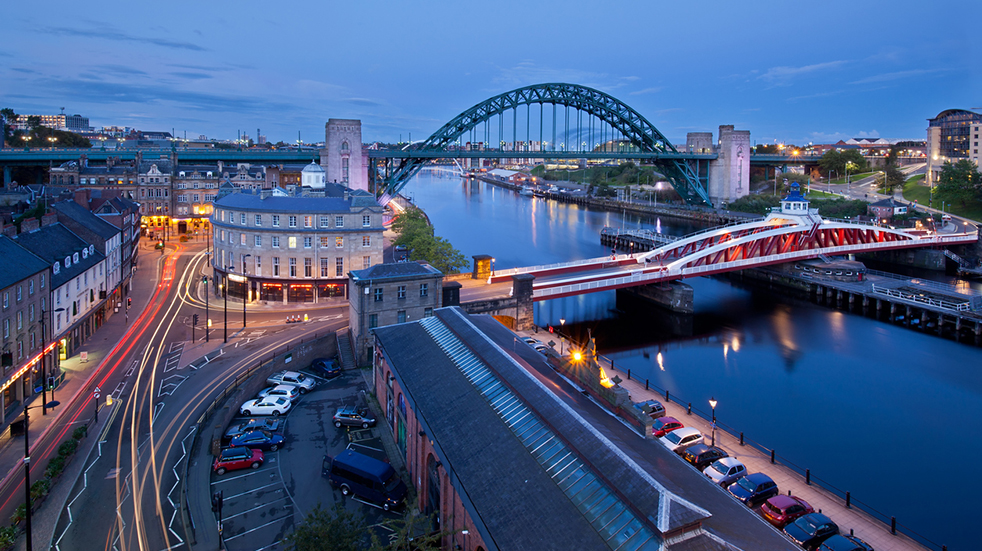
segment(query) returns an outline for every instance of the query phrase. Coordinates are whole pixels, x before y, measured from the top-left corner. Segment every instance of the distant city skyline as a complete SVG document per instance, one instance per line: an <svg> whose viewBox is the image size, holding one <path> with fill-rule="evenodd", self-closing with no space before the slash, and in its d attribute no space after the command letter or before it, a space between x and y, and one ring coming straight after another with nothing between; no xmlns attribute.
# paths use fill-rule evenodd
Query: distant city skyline
<svg viewBox="0 0 982 551"><path fill-rule="evenodd" d="M411 4L300 3L276 5L246 3L230 7L179 0L165 5L141 5L112 1L93 6L64 1L5 5L6 34L0 48L0 105L24 114L82 114L93 127L120 126L231 140L241 131L254 138L258 127L272 142L322 142L327 118L361 119L365 142L424 139L461 112L490 97L522 86L550 82L580 84L604 91L636 109L674 143L684 143L687 131L716 131L722 123L750 131L754 143L827 143L852 138L925 139L928 119L949 108L973 109L982 106L982 47L972 26L982 11L975 2L921 3L906 1L883 6L830 1L816 6L757 1L750 5L715 2L686 5L623 2L604 7L575 0L559 3L497 2L492 11L486 6L434 1Z"/></svg>

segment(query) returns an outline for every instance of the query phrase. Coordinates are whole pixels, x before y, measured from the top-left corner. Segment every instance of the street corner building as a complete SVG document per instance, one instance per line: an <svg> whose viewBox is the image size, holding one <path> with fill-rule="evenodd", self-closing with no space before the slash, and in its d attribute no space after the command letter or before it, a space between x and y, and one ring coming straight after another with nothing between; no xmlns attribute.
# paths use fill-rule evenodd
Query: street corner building
<svg viewBox="0 0 982 551"><path fill-rule="evenodd" d="M373 386L417 494L415 506L434 519L434 528L446 532L442 548L472 551L530 549L624 550L797 549L744 506L735 502L669 450L645 438L590 399L555 372L543 357L490 315L468 315L458 307L436 309L431 317L373 329L376 344L373 359Z"/></svg>

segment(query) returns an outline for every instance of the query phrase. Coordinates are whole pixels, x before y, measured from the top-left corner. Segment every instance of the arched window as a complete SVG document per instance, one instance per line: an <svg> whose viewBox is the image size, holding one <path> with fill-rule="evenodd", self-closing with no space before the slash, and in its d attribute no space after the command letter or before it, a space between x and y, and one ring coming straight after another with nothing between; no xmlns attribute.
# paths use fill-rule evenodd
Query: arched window
<svg viewBox="0 0 982 551"><path fill-rule="evenodd" d="M343 141L341 145L341 151L345 152L349 151L349 146L347 141Z"/></svg>

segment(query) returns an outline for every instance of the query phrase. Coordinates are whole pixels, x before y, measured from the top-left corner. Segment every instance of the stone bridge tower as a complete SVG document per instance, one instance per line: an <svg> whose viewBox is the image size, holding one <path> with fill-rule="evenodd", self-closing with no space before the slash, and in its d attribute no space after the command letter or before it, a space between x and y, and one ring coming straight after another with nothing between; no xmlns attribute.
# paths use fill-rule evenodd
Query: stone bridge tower
<svg viewBox="0 0 982 551"><path fill-rule="evenodd" d="M739 131L735 130L733 125L720 125L716 150L719 158L710 162L709 171L709 196L714 205L721 206L749 194L750 168L750 132L743 130Z"/></svg>
<svg viewBox="0 0 982 551"><path fill-rule="evenodd" d="M325 150L321 151L321 166L325 169L327 182L335 182L354 189L368 190L367 157L363 152L360 120L340 119L331 119L326 123L325 136Z"/></svg>

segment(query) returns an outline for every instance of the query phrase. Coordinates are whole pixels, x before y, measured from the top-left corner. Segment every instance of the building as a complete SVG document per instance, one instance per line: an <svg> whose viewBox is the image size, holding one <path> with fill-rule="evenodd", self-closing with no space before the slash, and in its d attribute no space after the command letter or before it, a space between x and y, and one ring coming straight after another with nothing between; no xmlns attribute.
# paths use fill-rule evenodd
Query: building
<svg viewBox="0 0 982 551"><path fill-rule="evenodd" d="M75 133L92 131L89 125L89 118L77 114L73 115L58 114L56 115L18 115L15 121L8 122L13 129L28 130L29 126L28 121L29 117L37 116L40 120L41 126L64 131L77 132Z"/></svg>
<svg viewBox="0 0 982 551"><path fill-rule="evenodd" d="M731 498L664 447L617 420L599 402L583 398L579 390L556 374L545 358L490 316L465 314L459 307L435 309L433 317L374 329L373 390L385 416L378 423L390 430L401 456L411 483L415 486L418 502L406 504L434 518L434 528L447 532L441 548L469 551L528 549L626 550L663 549L667 551L745 549L791 550L798 549L749 509Z"/></svg>
<svg viewBox="0 0 982 551"><path fill-rule="evenodd" d="M349 326L351 330L357 365L370 364L373 341L370 332L374 328L432 316L433 311L441 306L443 273L428 264L416 262L399 262L375 265L367 269L353 270L349 273Z"/></svg>
<svg viewBox="0 0 982 551"><path fill-rule="evenodd" d="M214 210L211 217L213 245L212 264L217 281L230 273L229 295L242 298L248 288L250 300L285 302L317 302L323 299L347 297L348 271L367 268L382 262L383 232L383 209L370 194L328 183L322 191L296 187L291 194L281 189L247 192L225 183L213 205Z"/></svg>
<svg viewBox="0 0 982 551"><path fill-rule="evenodd" d="M140 204L140 214L151 219L168 219L173 212L171 202L171 193L173 166L171 160L167 158L152 160L143 160L139 163L138 172L139 183L137 196L133 198ZM157 225L155 222L150 225Z"/></svg>
<svg viewBox="0 0 982 551"><path fill-rule="evenodd" d="M325 150L321 151L321 164L326 172L326 182L341 184L351 189L368 190L368 156L363 151L361 136L361 120L329 119L325 126Z"/></svg>
<svg viewBox="0 0 982 551"><path fill-rule="evenodd" d="M929 126L927 130L927 157L926 182L932 185L937 184L940 171L945 163L969 158L977 140L973 138L972 126L982 123L982 114L960 109L950 109L942 112L936 117L929 120Z"/></svg>
<svg viewBox="0 0 982 551"><path fill-rule="evenodd" d="M977 122L972 124L970 128L971 144L969 151L969 158L978 168L980 157L979 137L982 132L982 123Z"/></svg>
<svg viewBox="0 0 982 551"><path fill-rule="evenodd" d="M187 218L194 220L206 219L211 213L211 204L216 197L221 173L218 166L212 165L179 165L174 178L175 215L178 219Z"/></svg>
<svg viewBox="0 0 982 551"><path fill-rule="evenodd" d="M10 408L17 402L21 403L33 393L34 384L40 380L33 376L33 367L37 364L42 347L40 324L40 314L48 305L49 284L51 280L51 269L48 263L19 245L9 235L0 235L0 254L5 260L0 266L0 322L3 340L0 361L3 374L0 386L2 393L0 404L0 423L13 412Z"/></svg>
<svg viewBox="0 0 982 551"><path fill-rule="evenodd" d="M868 212L871 216L881 220L889 220L898 215L906 214L908 210L908 205L897 202L892 196L868 205Z"/></svg>

